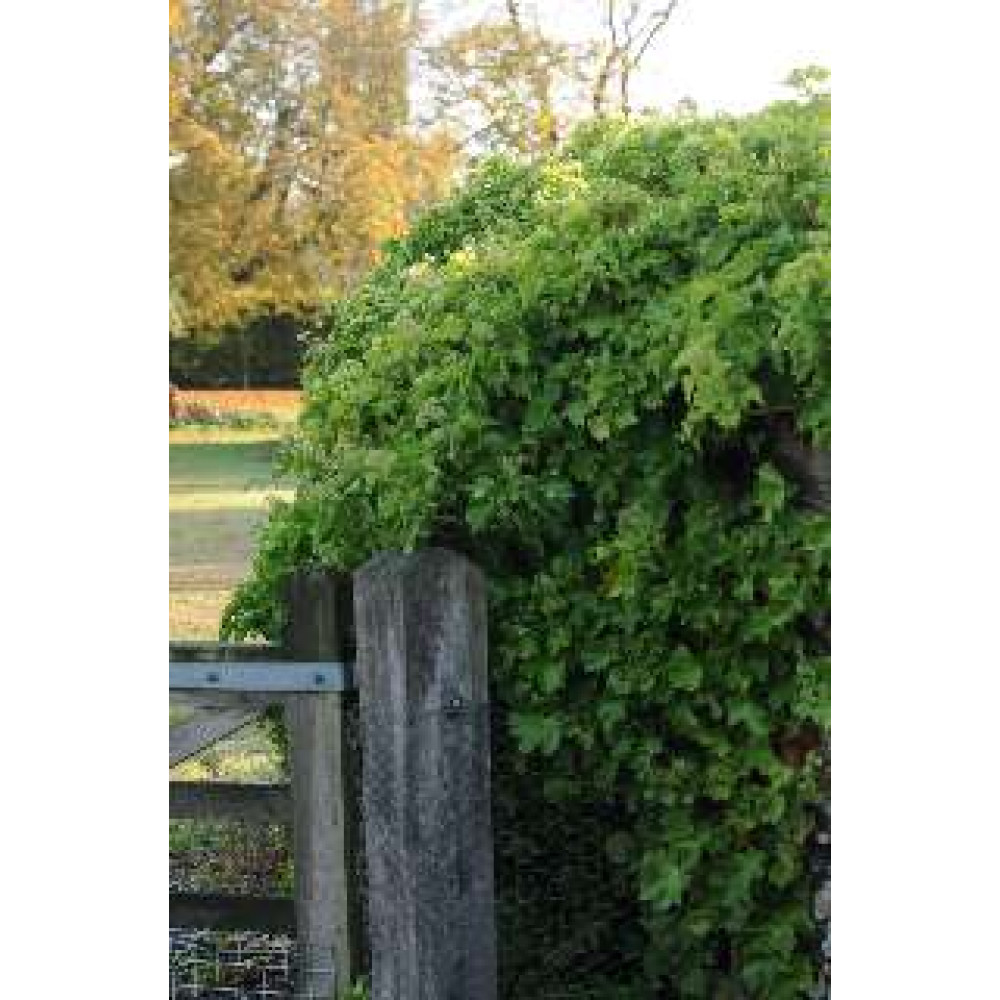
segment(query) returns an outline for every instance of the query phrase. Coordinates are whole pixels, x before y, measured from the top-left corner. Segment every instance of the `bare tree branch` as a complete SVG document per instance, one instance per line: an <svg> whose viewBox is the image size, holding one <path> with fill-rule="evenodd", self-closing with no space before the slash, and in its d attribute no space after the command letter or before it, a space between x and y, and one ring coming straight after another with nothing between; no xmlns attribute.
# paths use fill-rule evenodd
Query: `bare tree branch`
<svg viewBox="0 0 1000 1000"><path fill-rule="evenodd" d="M647 34L633 60L633 68L637 67L644 54L657 35L667 23L678 5L679 0L671 0L667 8L651 15L651 23Z"/></svg>
<svg viewBox="0 0 1000 1000"><path fill-rule="evenodd" d="M610 38L610 46L596 76L592 92L592 103L594 114L603 114L607 88L610 81L615 63L620 61L621 53L621 48L618 40L616 7L615 0L607 0L606 9L606 22Z"/></svg>
<svg viewBox="0 0 1000 1000"><path fill-rule="evenodd" d="M511 24L517 33L521 36L522 28L520 10L517 0L506 0L506 6Z"/></svg>
<svg viewBox="0 0 1000 1000"><path fill-rule="evenodd" d="M643 0L629 0L625 16L620 16L615 0L606 0L604 16L608 37L607 49L594 80L592 95L593 110L597 114L603 113L607 95L607 90L612 78L617 71L619 90L619 110L627 116L630 111L629 93L632 76L652 43L668 22L678 5L679 0L671 0L665 8L650 13L643 28L639 31L638 23L643 11Z"/></svg>
<svg viewBox="0 0 1000 1000"><path fill-rule="evenodd" d="M629 7L629 11L624 21L624 31L626 38L626 48L631 47L632 37L632 29L641 9L641 0L631 0Z"/></svg>

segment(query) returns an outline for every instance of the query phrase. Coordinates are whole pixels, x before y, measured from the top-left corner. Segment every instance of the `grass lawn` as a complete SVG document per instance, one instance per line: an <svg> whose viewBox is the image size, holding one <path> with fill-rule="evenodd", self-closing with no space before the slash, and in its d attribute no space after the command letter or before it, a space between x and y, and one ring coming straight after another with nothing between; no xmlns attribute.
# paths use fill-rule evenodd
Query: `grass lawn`
<svg viewBox="0 0 1000 1000"><path fill-rule="evenodd" d="M269 497L289 494L273 484L271 468L278 444L277 433L210 429L202 430L178 429L170 431L170 634L172 638L216 638L222 611L236 585L248 572L257 530L266 514Z"/></svg>
<svg viewBox="0 0 1000 1000"><path fill-rule="evenodd" d="M272 465L279 443L279 432L181 428L170 430L170 638L217 639L221 614L234 589L249 569L257 530L265 518L269 497L290 495L272 482ZM277 763L272 748L259 730L251 727L210 748L204 754L175 768L172 776L181 778L274 779ZM171 710L171 724L182 721L184 712Z"/></svg>

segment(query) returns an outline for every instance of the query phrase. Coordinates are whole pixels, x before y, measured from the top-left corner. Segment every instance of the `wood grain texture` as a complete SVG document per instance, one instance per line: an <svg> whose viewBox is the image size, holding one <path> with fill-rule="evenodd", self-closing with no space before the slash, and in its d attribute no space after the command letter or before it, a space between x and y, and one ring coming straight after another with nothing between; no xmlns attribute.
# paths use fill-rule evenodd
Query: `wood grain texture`
<svg viewBox="0 0 1000 1000"><path fill-rule="evenodd" d="M361 702L363 778L372 1000L495 1000L497 987L489 765L489 733L485 581L478 569L461 556L440 549L408 555L391 553L378 556L355 574L355 616L357 631L357 672Z"/></svg>
<svg viewBox="0 0 1000 1000"><path fill-rule="evenodd" d="M291 695L285 702L289 736L294 818L295 897L299 978L296 988L301 996L333 997L362 973L362 921L357 889L356 864L359 836L350 799L358 794L352 780L351 748L345 720L345 693ZM290 582L288 598L288 625L282 646L292 659L346 660L350 653L351 580L318 570L298 573Z"/></svg>
<svg viewBox="0 0 1000 1000"><path fill-rule="evenodd" d="M196 755L208 747L258 719L261 712L255 709L232 708L197 710L191 719L179 725L170 728L170 768Z"/></svg>
<svg viewBox="0 0 1000 1000"><path fill-rule="evenodd" d="M191 782L171 781L170 786L170 819L231 820L251 823L291 825L292 820L291 790L287 784L251 784L220 782Z"/></svg>
<svg viewBox="0 0 1000 1000"><path fill-rule="evenodd" d="M180 663L267 662L281 659L281 647L276 643L253 643L219 642L196 640L178 640L169 641L169 662Z"/></svg>
<svg viewBox="0 0 1000 1000"><path fill-rule="evenodd" d="M204 690L206 691L170 691L170 704L174 707L181 707L194 710L204 709L237 708L260 711L270 706L283 704L285 694L276 692L245 692Z"/></svg>
<svg viewBox="0 0 1000 1000"><path fill-rule="evenodd" d="M295 929L294 905L289 897L263 897L197 893L171 893L170 898L170 928L183 928L230 930L252 930L293 933Z"/></svg>

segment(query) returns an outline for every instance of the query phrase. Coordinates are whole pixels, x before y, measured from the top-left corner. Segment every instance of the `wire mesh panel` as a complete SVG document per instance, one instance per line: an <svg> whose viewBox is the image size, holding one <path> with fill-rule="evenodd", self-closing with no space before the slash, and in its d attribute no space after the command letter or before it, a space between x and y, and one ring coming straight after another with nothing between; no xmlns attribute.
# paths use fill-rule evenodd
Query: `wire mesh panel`
<svg viewBox="0 0 1000 1000"><path fill-rule="evenodd" d="M363 784L360 709L357 695L344 699L344 722L347 750L347 759L352 772L350 782L355 794L344 803L351 812L349 821L358 835L357 852L353 871L354 885L362 931L362 979L370 975L370 956L368 950L368 924L369 920L367 878L367 863L364 840L362 788Z"/></svg>
<svg viewBox="0 0 1000 1000"><path fill-rule="evenodd" d="M491 722L493 750L493 812L498 946L499 992L500 1000L649 1000L637 983L641 979L643 941L640 920L632 893L608 859L604 840L617 803L564 802L547 793L545 776L527 771L511 743L505 709L494 705Z"/></svg>
<svg viewBox="0 0 1000 1000"><path fill-rule="evenodd" d="M292 829L285 825L223 820L173 819L170 823L170 893L250 896L292 900L294 877ZM289 998L314 1000L302 991L295 936L291 933L170 927L170 1000L208 1000L212 998ZM213 747L212 756L222 762L212 774L220 778L232 777L228 754L246 761L248 746L257 757L268 756L267 767L258 763L254 778L272 780L286 776L282 763L284 732L279 724L269 727L276 743L252 734L231 738ZM345 698L345 726L348 738L348 758L354 771L353 787L360 790L361 774L357 698ZM358 858L355 889L359 898L362 919L366 918L365 866L363 850ZM348 804L360 822L360 794Z"/></svg>
<svg viewBox="0 0 1000 1000"><path fill-rule="evenodd" d="M170 1000L238 1000L276 1000L293 997L293 941L291 937L250 932L228 932L170 929Z"/></svg>
<svg viewBox="0 0 1000 1000"><path fill-rule="evenodd" d="M255 932L229 932L171 929L170 934L170 977L169 1000L331 1000L327 997L303 990L296 962L295 939L289 935L274 935Z"/></svg>
<svg viewBox="0 0 1000 1000"><path fill-rule="evenodd" d="M653 993L643 983L644 929L634 891L607 853L607 832L621 817L622 802L575 801L551 792L544 774L529 772L510 740L506 709L496 705L491 712L492 782L499 1000L652 1000ZM294 875L290 831L281 825L257 825L230 821L175 820L171 822L170 880L171 892L248 894L291 898ZM293 934L170 928L170 1000L289 998L293 1000L329 1000L296 992L296 942ZM829 1000L829 809L823 809L810 855L821 940L817 940L817 962L826 978L815 1000ZM346 720L352 765L360 771L361 759L357 704L352 698ZM356 869L356 888L367 924L366 875L363 850ZM363 803L359 795L353 803L363 823Z"/></svg>
<svg viewBox="0 0 1000 1000"><path fill-rule="evenodd" d="M563 789L552 787L543 767L530 768L512 744L505 707L494 704L492 715L493 812L500 1000L650 1000L663 995L645 974L643 957L648 945L638 894L625 869L608 855L608 833L621 826L627 807L623 801L575 799ZM830 813L828 805L818 811L815 834L807 846L813 891L812 902L818 930L815 946L815 966L820 982L812 1000L830 1000Z"/></svg>
<svg viewBox="0 0 1000 1000"><path fill-rule="evenodd" d="M817 829L810 851L814 891L814 914L819 930L819 939L817 947L817 962L820 974L820 983L812 1000L829 1000L831 993L831 815L829 802L819 810Z"/></svg>
<svg viewBox="0 0 1000 1000"><path fill-rule="evenodd" d="M172 893L210 893L225 896L259 895L273 898L290 897L292 874L289 833L284 827L228 821L175 820L170 823L170 889ZM295 974L294 939L290 934L179 928L171 927L170 932L169 965L169 1000L220 1000L224 998L252 1000L292 998Z"/></svg>

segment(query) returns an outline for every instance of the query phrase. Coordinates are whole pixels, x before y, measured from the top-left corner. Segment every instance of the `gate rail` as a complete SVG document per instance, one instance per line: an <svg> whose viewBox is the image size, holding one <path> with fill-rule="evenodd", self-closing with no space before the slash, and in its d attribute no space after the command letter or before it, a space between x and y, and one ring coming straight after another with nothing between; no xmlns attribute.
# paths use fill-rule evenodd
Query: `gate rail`
<svg viewBox="0 0 1000 1000"><path fill-rule="evenodd" d="M321 998L333 997L336 986L351 983L362 973L361 921L355 870L358 857L357 795L344 714L356 693L348 654L351 650L351 579L316 570L298 574L290 583L286 600L288 624L283 643L228 643L170 641L170 697L192 709L191 717L170 730L171 768L257 720L271 707L283 708L290 744L290 785L260 785L170 781L170 818L212 818L289 826L293 835L294 897L171 892L170 919L171 927L295 932L298 943L299 996Z"/></svg>
<svg viewBox="0 0 1000 1000"><path fill-rule="evenodd" d="M434 549L407 555L390 553L374 558L352 578L318 569L299 572L290 579L286 597L287 622L281 643L170 642L170 694L193 714L170 731L170 767L255 721L272 705L282 708L289 739L290 784L259 785L170 781L171 819L226 819L291 826L293 845L293 898L170 892L170 927L295 932L298 998L330 1000L363 975L370 975L372 1000L496 1000L496 972L491 825L489 811L489 728L487 708L485 586L481 573L460 555ZM357 867L366 860L368 927L363 919ZM366 818L362 854L361 798Z"/></svg>

